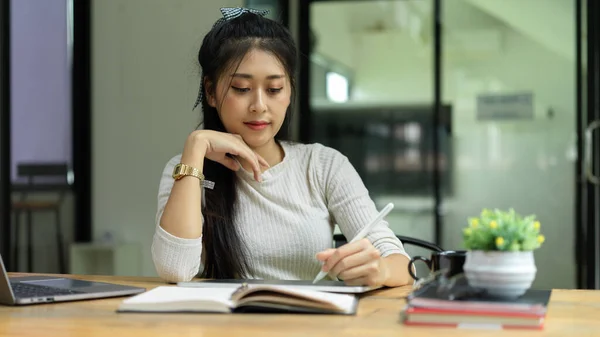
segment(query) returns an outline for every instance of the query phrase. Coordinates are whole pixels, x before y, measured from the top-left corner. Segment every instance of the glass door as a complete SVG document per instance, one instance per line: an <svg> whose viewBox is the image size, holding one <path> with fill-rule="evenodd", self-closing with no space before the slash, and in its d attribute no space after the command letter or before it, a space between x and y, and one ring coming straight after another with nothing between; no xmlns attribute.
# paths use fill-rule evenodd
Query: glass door
<svg viewBox="0 0 600 337"><path fill-rule="evenodd" d="M593 74L591 60L587 71L580 51L587 37L579 12L585 12L587 3L574 0L554 1L524 0L494 1L464 0L442 3L442 82L443 102L451 102L454 109L453 155L456 166L452 177L455 193L444 201L449 205L445 220L444 247L459 247L462 241L461 230L468 216L477 214L484 208L514 209L521 214L535 214L541 222L546 241L535 254L538 272L533 286L541 288L571 288L584 287L583 280L590 286L597 287L597 267L598 245L598 206L596 178L598 174L598 133L594 122L597 106L583 106L587 91L597 100L597 84L589 78L584 89L586 74Z"/></svg>
<svg viewBox="0 0 600 337"><path fill-rule="evenodd" d="M535 254L538 271L534 288L598 288L600 251L599 232L600 193L599 189L600 165L599 78L598 22L587 18L598 17L598 4L582 0L551 1L529 0L484 1L474 0L316 1L300 2L299 29L302 60L300 115L301 141L319 142L337 149L350 158L379 207L392 200L397 208L388 218L393 232L437 243L445 249L462 249L462 230L469 217L480 213L483 208L515 209L519 213L537 215L547 242Z"/></svg>
<svg viewBox="0 0 600 337"><path fill-rule="evenodd" d="M379 209L383 208L390 201L396 206L387 218L391 229L396 233L432 242L436 241L436 201L434 195L435 163L440 164L444 194L452 195L454 187L450 178L453 170L452 149L447 137L451 134L453 106L444 104L442 108L441 127L435 128L433 52L434 42L432 27L434 0L389 0L385 1L310 1L300 3L300 44L305 70L301 72L301 89L307 94L301 94L300 115L302 141L317 142L335 148L347 156L360 175ZM416 248L406 246L410 254L417 254ZM440 136L439 143L435 143L435 132Z"/></svg>

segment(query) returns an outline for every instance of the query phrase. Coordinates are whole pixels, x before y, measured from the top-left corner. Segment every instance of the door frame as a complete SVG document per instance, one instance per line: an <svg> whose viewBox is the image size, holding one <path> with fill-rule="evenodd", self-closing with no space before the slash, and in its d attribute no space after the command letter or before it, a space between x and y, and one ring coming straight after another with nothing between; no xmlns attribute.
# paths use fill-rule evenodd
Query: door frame
<svg viewBox="0 0 600 337"><path fill-rule="evenodd" d="M72 138L72 156L74 179L73 189L74 203L73 242L90 242L92 238L92 232L93 224L91 195L92 191L92 124L91 95L91 48L92 40L91 27L92 5L91 0L68 0L72 2L73 37L71 79L71 93L72 105L71 112L72 128L71 132Z"/></svg>
<svg viewBox="0 0 600 337"><path fill-rule="evenodd" d="M600 130L595 131L591 138L591 145L586 141L586 129L596 121L600 121L600 65L600 25L596 19L600 13L600 6L597 1L581 0L576 0L576 53L577 149L577 153L575 185L575 213L576 235L575 242L577 273L577 287L584 289L600 289L600 184L593 183L588 176L589 169L597 175L600 170ZM586 23L587 37L587 53L583 55L582 36L583 9L587 7ZM587 69L582 65L585 58ZM589 155L590 162L585 158Z"/></svg>
<svg viewBox="0 0 600 337"><path fill-rule="evenodd" d="M10 264L12 260L10 247L12 235L11 216L10 188L11 166L10 160L11 156L11 146L10 125L11 121L10 110L10 101L11 95L10 82L10 1L0 1L0 68L0 113L0 224L1 236L0 253L9 271L12 267Z"/></svg>

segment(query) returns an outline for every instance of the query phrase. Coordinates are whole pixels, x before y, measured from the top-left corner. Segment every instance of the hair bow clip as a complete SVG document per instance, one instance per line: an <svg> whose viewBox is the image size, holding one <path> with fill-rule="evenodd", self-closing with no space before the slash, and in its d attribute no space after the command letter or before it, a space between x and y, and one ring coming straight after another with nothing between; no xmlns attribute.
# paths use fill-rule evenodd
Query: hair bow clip
<svg viewBox="0 0 600 337"><path fill-rule="evenodd" d="M250 13L258 15L263 17L269 13L269 10L247 8L241 7L224 7L220 9L223 17L218 20L213 26L214 27L221 23L238 17L245 13Z"/></svg>

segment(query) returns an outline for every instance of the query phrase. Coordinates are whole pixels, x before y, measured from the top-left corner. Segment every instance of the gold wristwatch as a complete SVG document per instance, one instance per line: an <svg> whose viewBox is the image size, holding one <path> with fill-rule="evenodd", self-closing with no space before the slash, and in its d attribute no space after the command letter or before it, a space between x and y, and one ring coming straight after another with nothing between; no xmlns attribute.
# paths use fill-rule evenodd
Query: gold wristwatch
<svg viewBox="0 0 600 337"><path fill-rule="evenodd" d="M205 177L197 168L181 163L180 163L175 166L172 176L175 180L178 180L186 176L193 176L199 179L201 183L204 181Z"/></svg>

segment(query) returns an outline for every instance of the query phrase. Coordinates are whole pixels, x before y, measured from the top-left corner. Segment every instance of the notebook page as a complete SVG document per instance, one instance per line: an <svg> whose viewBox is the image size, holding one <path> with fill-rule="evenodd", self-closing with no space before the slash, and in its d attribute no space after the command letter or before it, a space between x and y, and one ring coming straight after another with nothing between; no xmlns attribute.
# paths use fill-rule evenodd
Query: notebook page
<svg viewBox="0 0 600 337"><path fill-rule="evenodd" d="M131 305L137 305L148 306L156 304L158 309L162 303L164 305L172 303L199 302L216 302L221 303L227 306L231 305L230 298L235 289L219 288L188 288L173 286L160 286L124 300L122 303L126 306Z"/></svg>
<svg viewBox="0 0 600 337"><path fill-rule="evenodd" d="M261 289L277 291L281 293L285 293L312 300L316 302L326 303L329 306L334 307L343 312L349 312L353 311L355 305L356 299L355 295L323 292L314 290L302 289L286 286L268 286L254 285L249 288L257 290ZM252 298L252 294L247 295L249 300ZM289 302L293 304L293 301Z"/></svg>

